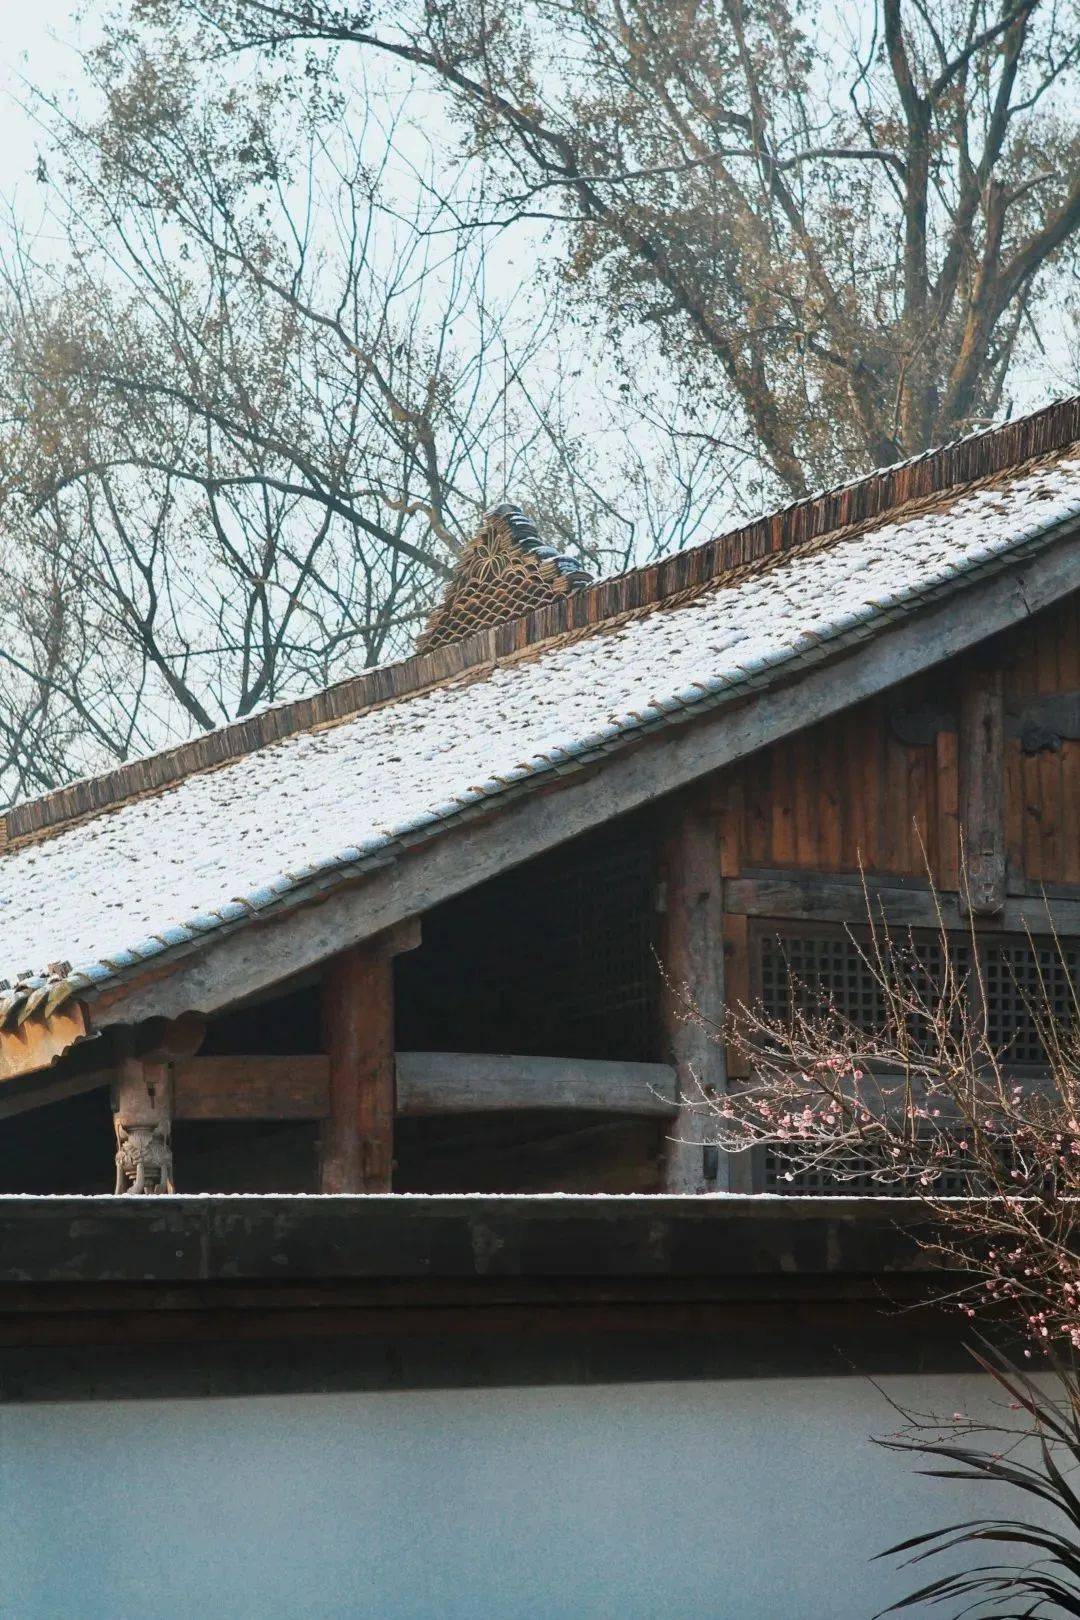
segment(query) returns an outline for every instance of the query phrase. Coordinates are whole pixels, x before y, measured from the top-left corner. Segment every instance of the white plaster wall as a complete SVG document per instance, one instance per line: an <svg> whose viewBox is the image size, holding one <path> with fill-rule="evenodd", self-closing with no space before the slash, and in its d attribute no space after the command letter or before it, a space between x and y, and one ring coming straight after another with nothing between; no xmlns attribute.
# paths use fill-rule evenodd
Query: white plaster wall
<svg viewBox="0 0 1080 1620"><path fill-rule="evenodd" d="M36 1405L0 1408L0 1611L6 1620L114 1620L141 1614L160 1620L293 1620L683 1620L864 1620L904 1586L871 1556L893 1540L977 1510L1005 1510L1004 1499L958 1498L956 1488L917 1479L910 1463L869 1443L896 1424L879 1391L855 1377L155 1402ZM974 1378L884 1379L892 1397L938 1411L985 1408L986 1386Z"/></svg>

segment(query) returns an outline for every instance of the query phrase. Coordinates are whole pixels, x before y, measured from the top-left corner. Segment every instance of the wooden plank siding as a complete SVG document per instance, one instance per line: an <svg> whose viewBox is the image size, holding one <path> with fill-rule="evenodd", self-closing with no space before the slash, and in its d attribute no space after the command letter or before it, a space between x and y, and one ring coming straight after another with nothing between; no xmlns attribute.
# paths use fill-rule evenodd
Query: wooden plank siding
<svg viewBox="0 0 1080 1620"><path fill-rule="evenodd" d="M1009 762L1009 777L1016 797L1006 810L1011 843L1018 844L1024 875L1033 882L1080 882L1080 840L1077 833L1077 788L1080 783L1080 741L1065 740L1059 750L1024 755L1017 740L1011 738L1006 745ZM1016 635L1016 657L1005 669L1006 699L1080 690L1080 602L1072 597L1051 615L1039 615L1045 629L1036 620Z"/></svg>
<svg viewBox="0 0 1080 1620"><path fill-rule="evenodd" d="M961 764L956 718L950 718L918 742L900 740L894 720L897 711L957 710L967 664L955 660L770 747L713 780L713 802L721 824L724 874L785 869L829 873L866 873L924 881L928 865L940 889L956 890L958 879ZM1059 748L1026 753L1015 733L1004 742L1004 832L1010 883L1080 884L1080 741L1065 738ZM999 639L993 661L1001 668L1005 710L1015 714L1027 702L1054 694L1080 692L1080 600L1074 596Z"/></svg>

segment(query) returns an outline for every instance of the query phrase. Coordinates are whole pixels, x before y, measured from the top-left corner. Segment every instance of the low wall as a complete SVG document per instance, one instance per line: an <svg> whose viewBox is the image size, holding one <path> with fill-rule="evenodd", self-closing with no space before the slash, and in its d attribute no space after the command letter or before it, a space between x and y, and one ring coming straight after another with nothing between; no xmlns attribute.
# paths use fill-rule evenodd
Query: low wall
<svg viewBox="0 0 1080 1620"><path fill-rule="evenodd" d="M905 1534L1008 1504L916 1477L913 1462L875 1447L868 1438L896 1427L885 1397L944 1412L986 1409L987 1383L970 1375L885 1377L878 1388L864 1377L739 1379L614 1385L318 1394L203 1400L48 1403L0 1407L0 1611L22 1620L114 1620L129 1613L178 1620L213 1614L219 1620L600 1620L863 1620L917 1581L871 1559Z"/></svg>

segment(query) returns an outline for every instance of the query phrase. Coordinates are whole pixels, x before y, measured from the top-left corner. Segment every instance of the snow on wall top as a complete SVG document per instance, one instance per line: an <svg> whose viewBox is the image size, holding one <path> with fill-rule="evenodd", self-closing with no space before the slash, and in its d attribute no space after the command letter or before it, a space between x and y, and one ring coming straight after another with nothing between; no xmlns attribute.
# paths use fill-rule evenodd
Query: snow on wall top
<svg viewBox="0 0 1080 1620"><path fill-rule="evenodd" d="M392 852L397 838L443 822L482 801L639 732L718 704L791 668L812 648L881 626L974 573L1009 560L1080 515L1080 457L1032 470L805 555L786 558L742 581L695 598L494 668L489 674L410 696L320 731L297 735L0 856L0 974L17 984L0 992L0 1023L15 1004L47 1007L274 904L298 889Z"/></svg>

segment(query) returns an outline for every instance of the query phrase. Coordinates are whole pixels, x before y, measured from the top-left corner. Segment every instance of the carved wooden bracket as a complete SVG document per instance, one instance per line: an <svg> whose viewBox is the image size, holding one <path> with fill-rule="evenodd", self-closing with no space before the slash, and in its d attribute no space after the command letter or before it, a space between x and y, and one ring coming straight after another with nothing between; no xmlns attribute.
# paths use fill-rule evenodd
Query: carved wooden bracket
<svg viewBox="0 0 1080 1620"><path fill-rule="evenodd" d="M174 1192L171 1138L172 1108L172 1082L168 1064L129 1057L123 1060L113 1087L113 1106L116 1141L116 1193L150 1194Z"/></svg>

